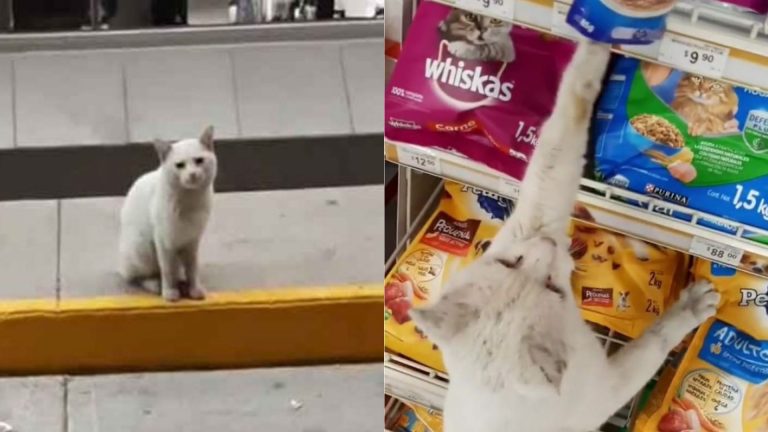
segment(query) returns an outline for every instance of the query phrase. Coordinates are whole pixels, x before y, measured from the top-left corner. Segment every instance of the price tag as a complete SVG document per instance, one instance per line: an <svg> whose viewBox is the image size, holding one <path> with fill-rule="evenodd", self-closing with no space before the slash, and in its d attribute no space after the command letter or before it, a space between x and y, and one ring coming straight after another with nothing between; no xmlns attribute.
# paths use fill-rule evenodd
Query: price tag
<svg viewBox="0 0 768 432"><path fill-rule="evenodd" d="M554 2L552 11L551 22L551 31L556 34L571 38L582 38L578 31L565 22L571 5L555 2Z"/></svg>
<svg viewBox="0 0 768 432"><path fill-rule="evenodd" d="M730 48L713 45L690 38L670 33L665 33L659 48L658 60L669 64L686 71L716 78L721 78L728 59Z"/></svg>
<svg viewBox="0 0 768 432"><path fill-rule="evenodd" d="M499 178L499 183L498 190L499 194L512 199L516 200L519 198L520 190L520 183L517 181L512 179L508 179L501 177L503 178Z"/></svg>
<svg viewBox="0 0 768 432"><path fill-rule="evenodd" d="M744 252L739 248L727 245L716 241L694 236L689 249L690 253L699 255L711 260L720 262L731 266L738 267Z"/></svg>
<svg viewBox="0 0 768 432"><path fill-rule="evenodd" d="M496 17L506 21L513 21L514 15L514 0L456 0L457 7L481 14Z"/></svg>
<svg viewBox="0 0 768 432"><path fill-rule="evenodd" d="M398 159L400 163L435 174L441 174L440 160L433 154L427 150L412 147L398 146L397 149Z"/></svg>

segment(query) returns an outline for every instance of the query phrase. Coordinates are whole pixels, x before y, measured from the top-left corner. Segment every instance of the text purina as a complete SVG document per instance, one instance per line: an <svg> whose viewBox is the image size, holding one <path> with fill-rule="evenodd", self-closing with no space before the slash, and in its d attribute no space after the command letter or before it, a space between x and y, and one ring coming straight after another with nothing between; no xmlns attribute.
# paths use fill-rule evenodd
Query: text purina
<svg viewBox="0 0 768 432"><path fill-rule="evenodd" d="M514 83L502 83L496 76L483 74L483 70L481 66L477 66L473 69L464 69L465 63L459 60L456 66L452 64L452 58L448 58L445 62L426 58L426 64L425 77L434 80L456 87L476 93L494 98L505 102L511 100Z"/></svg>

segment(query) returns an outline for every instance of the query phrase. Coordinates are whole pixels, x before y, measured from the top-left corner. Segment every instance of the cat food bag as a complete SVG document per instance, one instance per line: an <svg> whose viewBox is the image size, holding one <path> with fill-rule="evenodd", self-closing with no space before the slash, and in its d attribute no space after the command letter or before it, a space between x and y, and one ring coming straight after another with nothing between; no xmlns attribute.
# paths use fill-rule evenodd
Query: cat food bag
<svg viewBox="0 0 768 432"><path fill-rule="evenodd" d="M648 62L623 57L615 63L597 106L594 126L595 138L595 166L597 178L610 184L727 219L764 229L768 228L768 93L744 88ZM729 232L736 231L733 225L713 223L704 224L711 228ZM766 240L754 234L754 240Z"/></svg>
<svg viewBox="0 0 768 432"><path fill-rule="evenodd" d="M526 29L512 27L511 23L475 14L425 0L419 7L386 92L385 101L385 134L388 140L447 150L478 161L518 179L522 178L538 137L538 129L552 111L560 78L575 48L572 42Z"/></svg>
<svg viewBox="0 0 768 432"><path fill-rule="evenodd" d="M574 0L566 18L566 22L584 36L593 40L606 43L630 44L639 45L649 44L662 38L666 26L666 17L674 7L675 0Z"/></svg>
<svg viewBox="0 0 768 432"><path fill-rule="evenodd" d="M674 432L695 431L718 432L764 432L768 430L768 280L704 260L697 260L694 267L694 278L711 280L722 297L717 314L699 328L688 350L680 362L671 368L672 373L665 373L648 405L637 417L635 432Z"/></svg>
<svg viewBox="0 0 768 432"><path fill-rule="evenodd" d="M443 425L442 416L440 412L423 407L419 405L404 403L405 408L402 413L393 432L443 432Z"/></svg>
<svg viewBox="0 0 768 432"><path fill-rule="evenodd" d="M609 231L596 228L577 222L573 222L571 252L575 262L575 270L572 276L572 287L575 299L580 307L584 319L608 328L631 338L637 338L673 303L680 286L685 283L687 258L685 254Z"/></svg>
<svg viewBox="0 0 768 432"><path fill-rule="evenodd" d="M742 12L749 12L763 15L768 13L768 0L711 0L705 2L707 3L714 4L725 8Z"/></svg>
<svg viewBox="0 0 768 432"><path fill-rule="evenodd" d="M415 241L408 247L385 280L385 308L384 313L385 345L387 349L404 355L435 369L446 371L437 347L412 323L409 314L410 304L407 293L412 290L415 306L423 304L432 296L437 295L445 283L458 271L464 268L485 250L505 219L511 214L512 206L511 201L501 198L495 194L452 182L446 182L441 200L430 220L416 237Z"/></svg>

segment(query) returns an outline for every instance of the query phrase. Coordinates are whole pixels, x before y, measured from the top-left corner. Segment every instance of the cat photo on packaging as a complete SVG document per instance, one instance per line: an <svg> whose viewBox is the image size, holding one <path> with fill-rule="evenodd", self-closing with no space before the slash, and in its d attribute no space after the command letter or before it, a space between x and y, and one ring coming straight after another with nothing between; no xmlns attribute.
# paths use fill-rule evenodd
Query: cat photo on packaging
<svg viewBox="0 0 768 432"><path fill-rule="evenodd" d="M213 184L217 174L217 159L214 150L213 127L209 126L198 139L185 139L172 143L157 140L154 145L158 155L160 164L158 168L139 177L130 188L120 214L119 271L123 278L130 283L162 295L167 301L178 301L184 292L191 299L203 300L206 294L199 275L198 251L201 239L211 213L214 193Z"/></svg>
<svg viewBox="0 0 768 432"><path fill-rule="evenodd" d="M472 13L459 9L452 9L448 16L440 24L438 29L443 40L447 42L449 52L458 58L469 60L511 62L515 60L515 52L513 42L510 35L512 24L498 19Z"/></svg>

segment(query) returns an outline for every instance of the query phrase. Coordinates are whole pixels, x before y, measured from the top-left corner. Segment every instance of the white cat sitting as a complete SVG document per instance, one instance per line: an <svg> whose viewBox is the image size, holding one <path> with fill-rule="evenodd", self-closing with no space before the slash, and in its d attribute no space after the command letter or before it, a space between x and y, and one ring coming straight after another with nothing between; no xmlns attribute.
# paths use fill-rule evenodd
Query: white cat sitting
<svg viewBox="0 0 768 432"><path fill-rule="evenodd" d="M609 47L582 41L563 78L552 116L542 128L539 143L526 173L517 207L484 254L450 281L440 295L425 309L411 309L411 318L440 348L451 379L445 404L445 432L586 432L596 430L646 384L661 365L670 350L687 334L715 312L719 297L708 283L700 283L685 290L678 302L646 333L609 358L582 318L574 300L570 284L573 261L568 252L567 224L575 202L584 163L592 107L597 97L610 55Z"/></svg>
<svg viewBox="0 0 768 432"><path fill-rule="evenodd" d="M156 142L155 146L160 159L160 167L138 178L129 190L121 212L121 228L119 246L119 271L126 280L161 294L166 300L175 301L181 297L180 285L187 285L190 297L194 299L205 299L205 291L199 280L198 247L211 212L214 191L213 185L217 172L217 159L214 151L213 128L208 126L199 139L186 139L174 143ZM180 276L183 268L185 279Z"/></svg>

